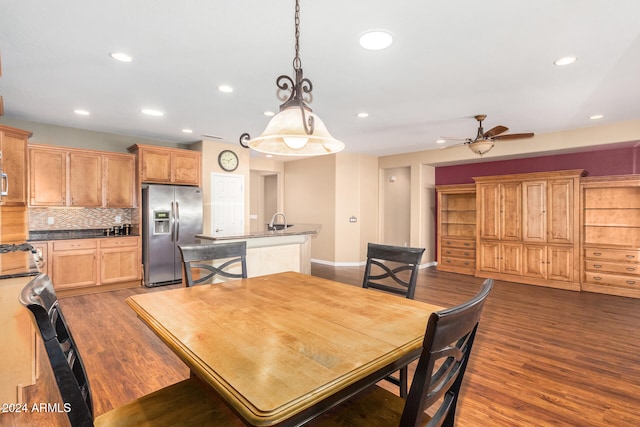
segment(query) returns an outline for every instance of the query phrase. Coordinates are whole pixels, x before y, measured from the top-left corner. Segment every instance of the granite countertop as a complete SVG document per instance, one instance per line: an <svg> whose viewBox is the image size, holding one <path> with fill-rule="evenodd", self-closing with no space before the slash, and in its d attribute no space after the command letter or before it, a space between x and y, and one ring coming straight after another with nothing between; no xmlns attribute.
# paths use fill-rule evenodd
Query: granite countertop
<svg viewBox="0 0 640 427"><path fill-rule="evenodd" d="M136 236L136 234L126 235L115 235L111 234L107 236L105 233L104 229L83 229L79 230L30 230L28 241L33 242L39 241L58 240L83 239L96 238L102 238L123 237Z"/></svg>
<svg viewBox="0 0 640 427"><path fill-rule="evenodd" d="M272 231L268 230L253 232L247 234L237 235L224 235L220 236L218 235L214 236L201 234L195 236L196 238L210 240L239 240L255 238L277 237L298 235L313 234L317 234L321 228L321 224L294 224L285 229Z"/></svg>

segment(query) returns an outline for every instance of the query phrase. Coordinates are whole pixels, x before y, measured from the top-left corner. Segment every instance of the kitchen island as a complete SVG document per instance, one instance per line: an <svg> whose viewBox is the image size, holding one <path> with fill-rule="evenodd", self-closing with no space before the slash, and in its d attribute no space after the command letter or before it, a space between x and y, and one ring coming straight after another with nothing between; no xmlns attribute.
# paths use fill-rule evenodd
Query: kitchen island
<svg viewBox="0 0 640 427"><path fill-rule="evenodd" d="M296 224L277 230L266 230L240 235L196 235L196 239L200 239L202 243L222 243L242 241L247 241L247 271L248 277L253 277L287 271L293 271L307 274L311 274L311 237L319 233L322 225L314 224Z"/></svg>

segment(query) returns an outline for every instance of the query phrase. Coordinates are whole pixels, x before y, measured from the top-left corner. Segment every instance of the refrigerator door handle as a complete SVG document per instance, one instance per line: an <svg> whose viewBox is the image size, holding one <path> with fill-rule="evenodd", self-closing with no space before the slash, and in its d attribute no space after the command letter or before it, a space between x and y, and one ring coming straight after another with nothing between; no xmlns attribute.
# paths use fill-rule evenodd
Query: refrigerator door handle
<svg viewBox="0 0 640 427"><path fill-rule="evenodd" d="M8 175L5 173L1 173L1 183L2 181L1 187L0 196L7 196L9 191L9 184Z"/></svg>
<svg viewBox="0 0 640 427"><path fill-rule="evenodd" d="M171 241L175 241L176 216L175 215L175 202L171 201L171 216L170 227L170 231Z"/></svg>
<svg viewBox="0 0 640 427"><path fill-rule="evenodd" d="M179 202L175 201L176 207L176 225L175 232L176 230L175 237L176 235L175 240L177 242L179 241L180 229L180 215Z"/></svg>

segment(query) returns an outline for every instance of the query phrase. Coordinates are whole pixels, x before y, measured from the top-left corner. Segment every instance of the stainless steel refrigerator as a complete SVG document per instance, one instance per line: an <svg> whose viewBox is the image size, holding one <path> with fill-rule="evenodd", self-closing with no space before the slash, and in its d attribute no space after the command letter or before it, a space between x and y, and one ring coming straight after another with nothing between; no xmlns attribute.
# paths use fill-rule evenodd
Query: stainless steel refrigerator
<svg viewBox="0 0 640 427"><path fill-rule="evenodd" d="M144 284L149 287L172 284L181 281L182 276L181 256L177 246L196 243L195 235L202 233L203 204L202 191L199 187L163 185L146 185L142 190L142 227L144 275Z"/></svg>

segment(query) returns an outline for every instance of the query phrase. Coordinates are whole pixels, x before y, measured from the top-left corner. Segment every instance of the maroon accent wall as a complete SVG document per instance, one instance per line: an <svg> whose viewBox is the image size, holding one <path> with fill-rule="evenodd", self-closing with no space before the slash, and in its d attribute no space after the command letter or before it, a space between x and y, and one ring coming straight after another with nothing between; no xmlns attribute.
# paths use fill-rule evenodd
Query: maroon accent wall
<svg viewBox="0 0 640 427"><path fill-rule="evenodd" d="M440 167L435 168L435 185L474 183L472 177L498 175L576 169L585 169L589 176L598 176L636 174L640 173L640 148L636 147L623 148L546 156L509 160Z"/></svg>

